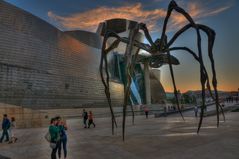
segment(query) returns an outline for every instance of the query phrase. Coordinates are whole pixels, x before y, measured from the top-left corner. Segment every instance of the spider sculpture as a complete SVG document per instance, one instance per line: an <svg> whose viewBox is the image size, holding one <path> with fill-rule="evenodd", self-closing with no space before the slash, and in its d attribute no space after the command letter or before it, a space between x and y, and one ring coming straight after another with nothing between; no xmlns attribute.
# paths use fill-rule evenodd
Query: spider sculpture
<svg viewBox="0 0 239 159"><path fill-rule="evenodd" d="M130 105L133 113L132 105L129 102L130 90L130 86L132 78L132 73L134 70L136 61L138 62L140 58L143 59L138 54L140 49L144 50L151 54L150 58L145 58L151 67L158 68L164 63L170 64L169 66L173 84L175 98L177 102L177 106L180 113L183 119L183 116L179 106L179 102L177 92L177 88L175 82L172 64L179 64L176 58L170 55L170 51L182 50L189 54L193 56L195 60L199 63L200 67L200 77L202 102L200 118L198 126L197 133L199 133L203 119L204 115L204 111L206 107L205 102L205 90L208 89L212 98L213 98L216 104L217 120L217 126L219 126L219 117L220 111L222 114L225 121L223 110L219 102L219 98L217 88L217 83L215 67L213 55L213 48L216 32L215 34L214 30L202 24L195 23L191 16L182 8L177 5L175 1L172 0L169 4L166 17L165 16L161 37L154 42L153 41L145 24L136 22L128 24L129 33L129 37L120 37L115 30L120 28L113 29L107 26L107 21L103 23L103 27L102 31L103 39L101 58L100 65L100 73L103 84L105 88L105 93L107 98L111 113L112 117L112 134L114 134L114 126L118 127L117 126L112 106L110 92L109 87L109 80L108 65L107 56L113 49L117 48L120 42L126 43L126 50L124 56L126 67L126 74L127 80L124 91L123 114L122 127L123 141L125 138L125 130L126 114L127 106ZM180 35L190 29L191 27L196 31L197 37L197 53L187 47L170 47ZM187 20L188 24L183 27L173 35L173 36L168 42L166 32L168 21L173 10L183 15ZM212 93L211 86L208 74L204 64L202 51L201 40L201 32L206 33L208 40L208 55L211 63L212 75L212 85L214 90L214 94ZM149 44L145 44L140 42L136 40L136 36L139 31L143 32L146 39L148 40ZM111 45L107 47L107 41L110 37L115 39ZM132 53L133 46L138 49L136 53Z"/></svg>

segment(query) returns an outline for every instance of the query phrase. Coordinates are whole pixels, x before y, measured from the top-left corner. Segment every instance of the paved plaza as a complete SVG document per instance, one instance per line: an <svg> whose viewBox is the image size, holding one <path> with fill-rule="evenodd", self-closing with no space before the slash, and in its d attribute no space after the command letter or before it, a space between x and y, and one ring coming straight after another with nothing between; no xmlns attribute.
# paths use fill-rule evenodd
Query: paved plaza
<svg viewBox="0 0 239 159"><path fill-rule="evenodd" d="M203 126L199 135L196 134L198 119L194 118L193 115L187 112L184 122L179 115L174 115L166 117L156 118L152 115L148 120L143 116L137 116L135 120L135 125L131 125L131 117L128 117L128 122L126 132L126 138L125 142L122 141L121 130L121 118L117 118L119 125L116 131L116 135L112 136L111 133L111 125L110 118L95 118L96 128L84 129L80 119L72 119L67 121L69 129L68 132L68 159L238 159L239 153L239 112L234 112L226 113L226 122L221 122L219 128L216 128L216 116L211 116L204 119ZM47 128L35 128L33 129L23 129L17 130L19 141L14 144L9 144L5 143L0 145L0 155L15 159L45 159L50 158L50 154L51 150L48 143L45 141L44 136L47 131Z"/></svg>

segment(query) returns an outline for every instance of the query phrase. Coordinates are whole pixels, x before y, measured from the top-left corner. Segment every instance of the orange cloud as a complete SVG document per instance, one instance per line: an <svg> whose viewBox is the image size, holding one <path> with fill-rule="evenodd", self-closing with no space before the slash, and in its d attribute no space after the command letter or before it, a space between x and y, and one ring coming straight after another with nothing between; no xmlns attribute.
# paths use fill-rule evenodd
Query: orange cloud
<svg viewBox="0 0 239 159"><path fill-rule="evenodd" d="M54 20L60 23L60 24L63 28L70 29L82 29L92 31L96 30L97 27L99 23L105 20L115 18L123 18L137 21L146 23L149 29L151 30L155 30L157 21L162 18L166 16L166 11L162 9L147 10L143 10L141 2L133 5L120 7L111 7L113 8L105 7L101 7L84 12L80 13L73 14L69 16L59 16L50 11L48 12L48 16Z"/></svg>
<svg viewBox="0 0 239 159"><path fill-rule="evenodd" d="M116 7L101 7L86 11L85 12L77 13L67 16L61 16L57 15L51 11L48 12L48 16L55 21L58 22L61 27L65 30L70 30L79 29L91 31L95 31L99 23L108 19L117 18L123 18L136 21L146 23L150 31L158 31L160 27L156 24L161 20L161 21L165 18L167 10L161 8L159 9L148 10L144 10L141 3L137 3L135 4L126 6ZM220 8L210 9L204 8L197 2L189 2L185 9L196 21L204 17L213 16L222 12L230 8L232 6L224 6ZM187 20L180 14L174 12L171 17L168 27L172 30L178 29L187 23Z"/></svg>

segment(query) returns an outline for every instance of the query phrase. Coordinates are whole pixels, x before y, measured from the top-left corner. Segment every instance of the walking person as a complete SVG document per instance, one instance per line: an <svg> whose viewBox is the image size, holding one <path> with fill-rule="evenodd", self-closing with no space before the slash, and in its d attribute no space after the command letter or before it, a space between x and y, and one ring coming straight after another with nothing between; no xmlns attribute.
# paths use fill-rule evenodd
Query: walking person
<svg viewBox="0 0 239 159"><path fill-rule="evenodd" d="M88 128L90 128L90 126L92 123L95 128L95 124L93 120L93 115L92 111L89 111L89 117Z"/></svg>
<svg viewBox="0 0 239 159"><path fill-rule="evenodd" d="M15 136L15 132L16 124L15 119L13 116L11 119L9 131L10 138L9 145L11 143L15 143L17 141L17 137Z"/></svg>
<svg viewBox="0 0 239 159"><path fill-rule="evenodd" d="M86 109L83 109L83 113L82 114L83 120L84 128L88 128L87 127L88 113L84 110Z"/></svg>
<svg viewBox="0 0 239 159"><path fill-rule="evenodd" d="M50 142L52 143L50 143L52 150L51 155L51 159L56 159L56 156L57 150L59 146L60 135L58 125L57 127L57 122L56 118L52 118L51 121L51 125L49 127L49 131L51 138Z"/></svg>
<svg viewBox="0 0 239 159"><path fill-rule="evenodd" d="M196 106L194 107L195 117L199 116L197 115L198 113L198 107Z"/></svg>
<svg viewBox="0 0 239 159"><path fill-rule="evenodd" d="M0 142L1 144L3 140L6 135L6 140L4 141L9 142L9 136L8 131L10 127L10 121L7 116L7 114L4 114L3 116L2 127L3 133L2 131L2 136L0 140Z"/></svg>
<svg viewBox="0 0 239 159"><path fill-rule="evenodd" d="M166 117L167 115L167 107L165 105L163 109L164 111L163 115Z"/></svg>
<svg viewBox="0 0 239 159"><path fill-rule="evenodd" d="M58 120L59 124L58 122L58 126L60 133L60 140L58 150L58 155L59 159L61 159L61 150L63 145L64 159L66 159L67 155L67 133L66 135L67 126L65 122L60 118L60 120Z"/></svg>
<svg viewBox="0 0 239 159"><path fill-rule="evenodd" d="M144 110L146 118L147 120L148 118L149 108L148 110L147 106L144 106Z"/></svg>

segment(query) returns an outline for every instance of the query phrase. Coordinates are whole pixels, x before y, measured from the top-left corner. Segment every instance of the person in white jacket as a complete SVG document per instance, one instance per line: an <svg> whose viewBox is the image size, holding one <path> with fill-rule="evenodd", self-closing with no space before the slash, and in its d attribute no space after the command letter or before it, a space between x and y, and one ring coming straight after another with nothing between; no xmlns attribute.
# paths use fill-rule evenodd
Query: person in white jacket
<svg viewBox="0 0 239 159"><path fill-rule="evenodd" d="M9 131L10 139L9 143L15 143L17 141L17 137L15 135L16 122L14 117L11 118L11 119Z"/></svg>

